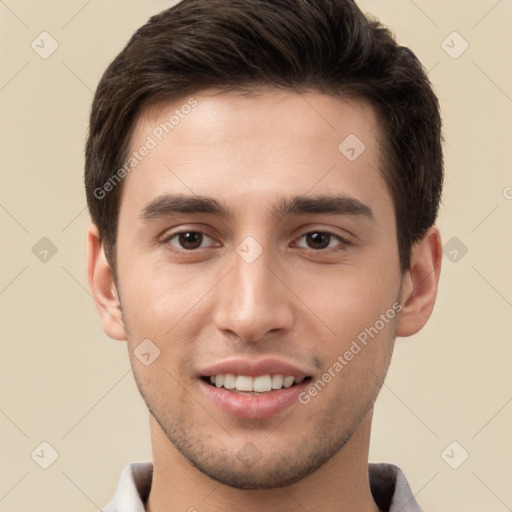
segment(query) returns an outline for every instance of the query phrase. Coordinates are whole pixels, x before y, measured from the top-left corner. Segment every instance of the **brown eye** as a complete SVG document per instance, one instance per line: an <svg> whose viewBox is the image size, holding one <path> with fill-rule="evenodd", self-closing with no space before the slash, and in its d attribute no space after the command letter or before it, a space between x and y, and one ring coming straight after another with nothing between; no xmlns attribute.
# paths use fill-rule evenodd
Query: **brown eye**
<svg viewBox="0 0 512 512"><path fill-rule="evenodd" d="M201 246L201 243L203 239L203 234L198 232L186 232L178 234L178 238L179 244L186 249L196 249Z"/></svg>
<svg viewBox="0 0 512 512"><path fill-rule="evenodd" d="M301 236L299 240L305 239L305 244L296 244L300 247L316 251L320 251L332 248L342 250L351 245L351 242L333 233L326 231L311 231Z"/></svg>
<svg viewBox="0 0 512 512"><path fill-rule="evenodd" d="M165 241L174 247L178 249L182 249L190 251L201 248L202 245L205 239L211 239L205 234L201 232L197 231L181 231L183 232L176 233L168 237Z"/></svg>
<svg viewBox="0 0 512 512"><path fill-rule="evenodd" d="M313 232L306 234L306 240L309 247L315 249L324 249L328 247L331 239L331 234L324 232Z"/></svg>

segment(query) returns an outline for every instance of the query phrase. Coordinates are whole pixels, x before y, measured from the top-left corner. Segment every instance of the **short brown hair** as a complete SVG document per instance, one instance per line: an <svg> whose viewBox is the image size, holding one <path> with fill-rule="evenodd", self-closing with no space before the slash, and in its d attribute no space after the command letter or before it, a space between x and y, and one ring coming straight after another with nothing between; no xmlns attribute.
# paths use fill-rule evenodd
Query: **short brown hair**
<svg viewBox="0 0 512 512"><path fill-rule="evenodd" d="M352 0L182 0L180 3L154 16L134 34L126 46L108 67L97 88L91 109L89 133L85 153L85 182L88 206L93 222L97 225L111 269L116 277L116 239L122 182L99 199L97 192L125 163L134 126L143 109L163 101L170 101L211 88L246 91L263 86L298 92L318 91L340 98L359 98L370 102L379 116L383 138L380 170L392 194L396 218L398 246L402 273L410 267L411 248L435 222L440 202L443 179L441 120L438 101L424 68L411 50L398 44L389 30L374 19L367 18Z"/></svg>

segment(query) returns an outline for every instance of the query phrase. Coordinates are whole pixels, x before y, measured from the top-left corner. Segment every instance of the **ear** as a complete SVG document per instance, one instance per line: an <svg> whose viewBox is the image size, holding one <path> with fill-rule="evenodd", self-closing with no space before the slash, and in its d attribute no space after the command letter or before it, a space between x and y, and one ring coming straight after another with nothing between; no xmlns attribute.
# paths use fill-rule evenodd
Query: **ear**
<svg viewBox="0 0 512 512"><path fill-rule="evenodd" d="M126 340L126 330L122 319L121 308L111 269L105 256L104 249L96 226L93 224L88 228L87 239L87 247L88 251L87 260L87 268L88 282L99 313L103 323L104 332L111 338L117 340Z"/></svg>
<svg viewBox="0 0 512 512"><path fill-rule="evenodd" d="M403 277L401 299L402 309L397 319L396 328L396 335L404 337L415 334L426 324L432 313L437 294L442 258L442 248L440 234L438 228L433 225L419 242L413 245L411 257L411 264L410 268Z"/></svg>

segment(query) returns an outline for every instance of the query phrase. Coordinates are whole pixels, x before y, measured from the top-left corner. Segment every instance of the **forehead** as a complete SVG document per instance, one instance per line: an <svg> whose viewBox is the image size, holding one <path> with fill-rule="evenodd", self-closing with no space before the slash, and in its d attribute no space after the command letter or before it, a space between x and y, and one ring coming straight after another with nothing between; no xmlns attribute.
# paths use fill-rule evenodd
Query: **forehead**
<svg viewBox="0 0 512 512"><path fill-rule="evenodd" d="M381 132L376 113L367 102L337 98L317 92L302 94L274 90L253 94L210 90L166 103L155 104L142 113L134 127L128 158L133 163L123 185L122 204L128 196L130 208L143 207L143 203L163 193L200 194L225 198L228 203L243 197L247 204L254 200L260 202L278 196L305 195L310 191L317 193L341 193L371 201L371 196L382 192L386 187L379 170Z"/></svg>

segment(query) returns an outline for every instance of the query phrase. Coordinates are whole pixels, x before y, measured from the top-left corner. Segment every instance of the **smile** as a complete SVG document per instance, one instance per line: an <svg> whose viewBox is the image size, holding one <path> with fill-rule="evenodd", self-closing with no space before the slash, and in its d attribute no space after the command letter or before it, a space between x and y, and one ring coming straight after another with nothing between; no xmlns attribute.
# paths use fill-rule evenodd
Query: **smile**
<svg viewBox="0 0 512 512"><path fill-rule="evenodd" d="M268 374L254 377L243 375L227 374L214 375L204 378L213 386L234 392L238 392L246 394L258 394L270 392L276 390L280 390L284 388L289 388L301 383L311 377L302 377L286 376L279 374L272 375Z"/></svg>

